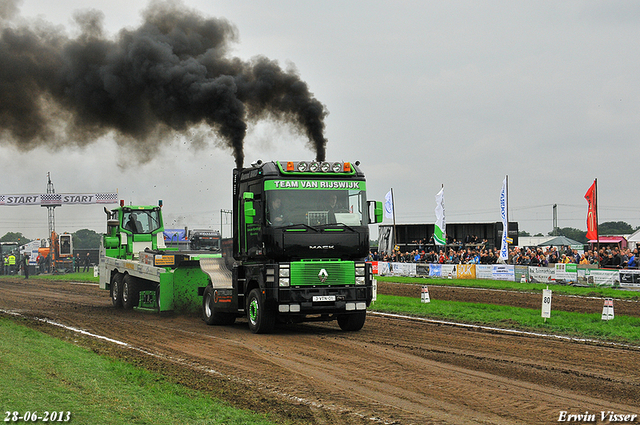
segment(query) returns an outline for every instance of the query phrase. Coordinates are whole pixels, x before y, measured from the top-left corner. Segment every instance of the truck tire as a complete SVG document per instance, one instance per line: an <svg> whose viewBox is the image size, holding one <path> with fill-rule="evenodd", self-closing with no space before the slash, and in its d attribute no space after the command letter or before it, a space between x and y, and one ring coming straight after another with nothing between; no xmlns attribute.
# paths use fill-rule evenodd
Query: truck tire
<svg viewBox="0 0 640 425"><path fill-rule="evenodd" d="M337 320L340 327L343 331L359 331L364 325L366 318L366 310L359 312L350 314L346 314L338 315Z"/></svg>
<svg viewBox="0 0 640 425"><path fill-rule="evenodd" d="M210 285L205 288L203 296L203 303L202 307L203 315L203 319L207 325L230 325L234 324L236 318L233 314L216 311L214 300L215 291L211 285Z"/></svg>
<svg viewBox="0 0 640 425"><path fill-rule="evenodd" d="M122 307L122 294L123 278L123 274L119 273L115 273L111 278L110 291L110 296L112 301L112 305L117 308Z"/></svg>
<svg viewBox="0 0 640 425"><path fill-rule="evenodd" d="M257 288L251 290L247 302L247 318L249 323L249 327L252 333L258 334L271 332L275 326L275 320L276 318L274 312L268 309L263 299L262 299L260 290Z"/></svg>
<svg viewBox="0 0 640 425"><path fill-rule="evenodd" d="M136 278L132 276L127 274L123 279L122 290L122 304L125 309L132 309L138 304L139 292L139 286Z"/></svg>

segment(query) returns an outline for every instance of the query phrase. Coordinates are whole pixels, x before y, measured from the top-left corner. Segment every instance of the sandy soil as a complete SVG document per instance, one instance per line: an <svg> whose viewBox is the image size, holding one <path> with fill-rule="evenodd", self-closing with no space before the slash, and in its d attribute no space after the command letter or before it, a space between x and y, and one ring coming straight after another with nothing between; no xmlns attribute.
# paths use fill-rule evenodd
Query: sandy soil
<svg viewBox="0 0 640 425"><path fill-rule="evenodd" d="M0 309L3 315L90 348L99 353L121 358L163 373L180 382L226 400L235 405L268 413L280 422L322 424L396 423L401 424L538 424L557 423L562 410L572 414L596 413L600 424L600 411L640 415L640 348L634 347L579 342L456 327L370 314L363 330L344 334L334 322L281 326L271 335L252 335L243 319L228 327L207 327L199 317L174 315L166 317L112 308L108 294L95 285L0 278ZM432 298L498 302L540 308L540 295L432 287L429 292ZM569 297L566 301L554 295L553 308L588 309L601 313L602 301ZM419 287L394 284L379 284L380 293L419 295ZM118 341L127 345L74 332L36 319L44 319ZM622 314L622 303L616 301L616 314L640 315L638 303L626 303Z"/></svg>

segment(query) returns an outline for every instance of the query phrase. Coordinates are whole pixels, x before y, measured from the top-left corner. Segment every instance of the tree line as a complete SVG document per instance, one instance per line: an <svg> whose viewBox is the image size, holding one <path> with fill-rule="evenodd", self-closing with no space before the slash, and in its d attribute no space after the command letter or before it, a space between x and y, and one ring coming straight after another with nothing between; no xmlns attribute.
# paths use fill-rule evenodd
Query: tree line
<svg viewBox="0 0 640 425"><path fill-rule="evenodd" d="M101 234L89 229L82 229L72 233L73 245L74 249L100 249L100 242ZM30 242L33 241L26 237L20 232L8 232L0 238L0 242L18 242L21 246Z"/></svg>
<svg viewBox="0 0 640 425"><path fill-rule="evenodd" d="M640 229L640 227L634 228L629 224L623 221L611 221L598 224L598 231L599 235L606 235L610 236L615 235L626 235L631 234ZM562 228L556 228L549 232L547 236L564 236L584 244L588 242L586 235L586 231L570 227L566 227ZM518 236L532 236L527 231L520 231ZM533 236L544 236L543 234L539 233Z"/></svg>

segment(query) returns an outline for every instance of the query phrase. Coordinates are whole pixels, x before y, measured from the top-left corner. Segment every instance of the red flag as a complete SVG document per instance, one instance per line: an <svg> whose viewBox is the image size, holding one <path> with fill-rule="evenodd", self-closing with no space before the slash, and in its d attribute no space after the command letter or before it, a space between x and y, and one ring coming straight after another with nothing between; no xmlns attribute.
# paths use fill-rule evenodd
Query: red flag
<svg viewBox="0 0 640 425"><path fill-rule="evenodd" d="M587 232L586 236L588 240L593 240L598 239L598 231L596 201L596 182L594 179L594 182L585 194L585 198L588 203L587 226Z"/></svg>

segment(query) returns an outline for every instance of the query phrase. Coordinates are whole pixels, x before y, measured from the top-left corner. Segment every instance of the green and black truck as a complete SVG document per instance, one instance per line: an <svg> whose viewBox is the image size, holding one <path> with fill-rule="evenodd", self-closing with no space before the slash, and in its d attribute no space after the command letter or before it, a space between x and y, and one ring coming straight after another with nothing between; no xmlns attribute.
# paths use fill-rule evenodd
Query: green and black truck
<svg viewBox="0 0 640 425"><path fill-rule="evenodd" d="M369 249L369 224L383 221L381 202L367 201L365 177L357 162L279 161L265 162L257 161L249 167L233 170L233 239L223 242L222 253L168 251L162 238L161 207L120 207L108 212L108 230L103 239L100 264L100 287L110 290L114 305L160 311L202 309L203 320L210 325L233 324L238 317L246 316L251 332L268 334L278 322L337 321L342 330L355 331L361 329L374 294L373 274L365 260ZM130 225L132 215L137 216Z"/></svg>

